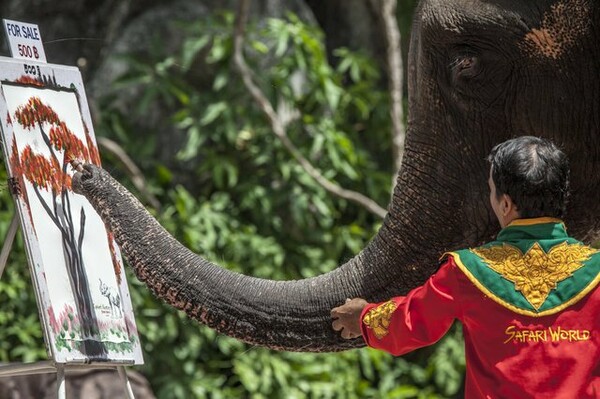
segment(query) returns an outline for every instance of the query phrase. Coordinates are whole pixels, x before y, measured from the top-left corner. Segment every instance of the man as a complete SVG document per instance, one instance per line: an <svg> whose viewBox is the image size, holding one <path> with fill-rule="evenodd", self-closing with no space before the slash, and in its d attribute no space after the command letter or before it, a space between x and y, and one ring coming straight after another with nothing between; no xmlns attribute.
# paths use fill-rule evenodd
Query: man
<svg viewBox="0 0 600 399"><path fill-rule="evenodd" d="M496 240L483 246L444 254L440 268L425 284L400 297L396 297L380 304L370 304L359 298L349 300L343 305L332 310L333 328L345 338L363 337L367 345L399 355L436 342L444 335L457 318L463 325L467 365L465 393L467 398L600 398L600 252L569 237L561 220L568 192L569 170L566 156L552 142L525 135L497 145L488 157L491 165L489 181L491 206L502 228Z"/></svg>

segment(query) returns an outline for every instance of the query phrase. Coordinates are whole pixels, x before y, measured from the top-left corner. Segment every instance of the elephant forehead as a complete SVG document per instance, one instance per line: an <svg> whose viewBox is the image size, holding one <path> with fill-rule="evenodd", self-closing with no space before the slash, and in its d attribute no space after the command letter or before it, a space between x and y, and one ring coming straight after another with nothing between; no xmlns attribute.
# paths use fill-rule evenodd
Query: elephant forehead
<svg viewBox="0 0 600 399"><path fill-rule="evenodd" d="M503 1L498 2L481 0L423 0L420 15L420 20L423 29L427 30L431 29L457 33L469 33L484 36L485 34L484 28L488 28L495 25L501 27L520 27L521 16L518 8L522 6L518 2L514 2L507 4Z"/></svg>
<svg viewBox="0 0 600 399"><path fill-rule="evenodd" d="M522 50L529 56L557 59L564 55L569 49L578 44L582 37L586 35L589 31L591 26L591 6L590 1L596 0L562 0L552 5L549 10L545 12L539 27L533 28L526 34L521 46Z"/></svg>
<svg viewBox="0 0 600 399"><path fill-rule="evenodd" d="M420 27L425 32L449 32L461 35L466 34L471 37L477 37L483 41L486 37L492 41L494 36L508 35L517 39L518 49L530 57L557 59L564 55L572 48L578 45L581 39L591 31L593 7L597 7L596 0L557 0L553 2L536 0L521 1L507 0L423 0L420 15ZM501 29L488 29L494 27Z"/></svg>

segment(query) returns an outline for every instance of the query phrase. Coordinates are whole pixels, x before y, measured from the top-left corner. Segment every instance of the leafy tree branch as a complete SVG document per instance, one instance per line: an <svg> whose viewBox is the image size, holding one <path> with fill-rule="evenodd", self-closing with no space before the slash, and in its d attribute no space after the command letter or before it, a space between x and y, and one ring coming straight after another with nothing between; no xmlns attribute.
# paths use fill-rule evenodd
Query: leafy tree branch
<svg viewBox="0 0 600 399"><path fill-rule="evenodd" d="M273 132L280 141L306 172L308 174L327 191L332 194L362 206L372 213L382 218L386 215L386 210L379 206L376 202L360 193L350 190L345 189L327 179L301 153L289 138L286 131L284 124L265 95L252 78L252 72L248 66L243 55L244 35L248 12L249 4L249 0L240 0L238 7L234 29L234 63L240 74L245 86L261 109L269 121Z"/></svg>

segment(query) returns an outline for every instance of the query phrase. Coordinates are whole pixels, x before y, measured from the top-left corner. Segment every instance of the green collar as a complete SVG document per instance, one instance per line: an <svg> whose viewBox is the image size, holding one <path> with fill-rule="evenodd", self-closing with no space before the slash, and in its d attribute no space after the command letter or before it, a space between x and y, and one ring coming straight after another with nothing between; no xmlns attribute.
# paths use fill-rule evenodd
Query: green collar
<svg viewBox="0 0 600 399"><path fill-rule="evenodd" d="M498 233L497 241L506 242L524 240L534 240L555 239L568 238L565 224L559 219L544 217L539 218L523 219L516 219Z"/></svg>

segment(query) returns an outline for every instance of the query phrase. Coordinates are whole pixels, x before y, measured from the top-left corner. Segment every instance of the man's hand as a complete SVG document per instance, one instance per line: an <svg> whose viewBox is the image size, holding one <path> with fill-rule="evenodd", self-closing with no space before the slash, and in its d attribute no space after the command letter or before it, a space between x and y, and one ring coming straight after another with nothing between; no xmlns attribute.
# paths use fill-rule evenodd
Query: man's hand
<svg viewBox="0 0 600 399"><path fill-rule="evenodd" d="M331 309L331 316L333 320L332 325L333 329L337 331L341 331L342 338L347 339L352 339L362 336L360 314L368 302L360 298L355 298L353 299L347 299L344 305Z"/></svg>

